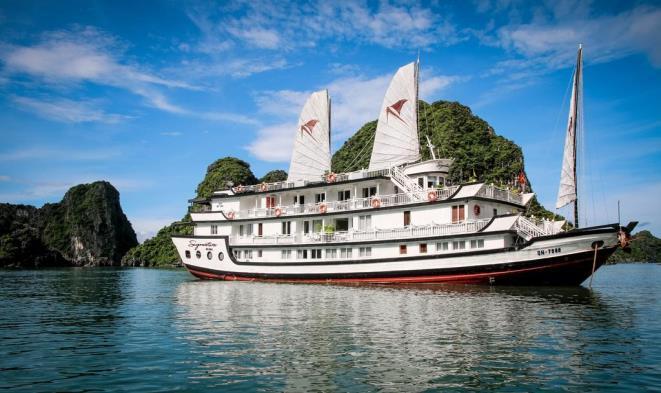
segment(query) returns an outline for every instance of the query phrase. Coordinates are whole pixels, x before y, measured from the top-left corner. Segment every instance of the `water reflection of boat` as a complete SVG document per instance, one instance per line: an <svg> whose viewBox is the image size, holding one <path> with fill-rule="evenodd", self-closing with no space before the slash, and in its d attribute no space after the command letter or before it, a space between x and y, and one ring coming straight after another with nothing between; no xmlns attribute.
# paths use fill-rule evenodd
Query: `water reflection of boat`
<svg viewBox="0 0 661 393"><path fill-rule="evenodd" d="M258 283L251 284L192 281L183 283L176 290L177 321L181 339L188 341L197 358L204 359L194 373L194 378L221 378L238 383L243 380L264 378L282 390L347 389L365 387L387 388L390 383L406 384L414 390L453 386L455 382L466 386L466 381L473 381L476 388L487 382L492 387L504 387L541 377L552 377L554 368L565 373L569 370L578 378L593 371L595 365L601 362L629 364L631 354L622 348L611 348L607 357L594 343L605 339L626 342L633 319L625 305L619 304L614 308L597 293L581 288L552 288L449 286L421 287L325 286Z"/></svg>

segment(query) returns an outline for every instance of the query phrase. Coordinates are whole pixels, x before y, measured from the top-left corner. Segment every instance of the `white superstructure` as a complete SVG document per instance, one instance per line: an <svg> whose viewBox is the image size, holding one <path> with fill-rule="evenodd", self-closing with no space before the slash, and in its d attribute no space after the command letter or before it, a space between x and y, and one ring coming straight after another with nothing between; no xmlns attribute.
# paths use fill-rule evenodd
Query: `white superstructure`
<svg viewBox="0 0 661 393"><path fill-rule="evenodd" d="M618 243L618 227L604 226L569 232L562 232L563 221L540 220L523 216L534 194L483 183L451 184L448 180L452 159L420 160L417 124L417 62L399 68L386 94L379 117L369 169L337 174L330 172L330 99L326 90L312 94L303 108L295 134L295 141L288 181L236 187L214 192L207 200L192 200L191 215L194 226L194 235L172 237L183 262L193 274L202 278L324 281L409 282L440 282L567 283L580 283L586 276L584 265L594 249L602 249L601 264ZM549 276L540 275L540 269L549 269Z"/></svg>

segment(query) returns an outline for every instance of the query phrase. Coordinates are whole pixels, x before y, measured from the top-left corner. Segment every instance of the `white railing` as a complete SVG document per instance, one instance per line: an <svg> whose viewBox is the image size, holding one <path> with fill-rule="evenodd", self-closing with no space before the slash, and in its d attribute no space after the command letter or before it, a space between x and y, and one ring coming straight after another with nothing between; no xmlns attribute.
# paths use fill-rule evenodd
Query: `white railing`
<svg viewBox="0 0 661 393"><path fill-rule="evenodd" d="M232 187L232 191L237 194L249 192L266 192L287 189L315 184L333 184L327 182L327 178L323 176L317 181L289 182L285 181L272 183L264 183L246 186L240 185ZM382 169L384 170L366 171L361 170L352 172L336 174L334 182L338 182L351 180L371 178L381 176L390 176L390 169Z"/></svg>
<svg viewBox="0 0 661 393"><path fill-rule="evenodd" d="M265 208L242 210L235 213L235 219L274 217L279 213L280 217L310 214L321 213L324 208L326 212L337 212L373 208L374 201L377 200L380 207L396 206L417 203L423 200L428 200L430 193L434 193L437 200L443 200L447 199L455 193L459 186L452 186L439 189L432 189L412 194L395 194L369 197L367 198L356 198L343 201L338 201L282 206L271 208Z"/></svg>
<svg viewBox="0 0 661 393"><path fill-rule="evenodd" d="M551 235L558 232L555 227L552 221L547 220L543 220L535 221L534 219L530 219L523 216L519 216L515 224L515 228L520 236L528 240L529 240L535 237Z"/></svg>
<svg viewBox="0 0 661 393"><path fill-rule="evenodd" d="M392 167L390 173L392 181L393 180L405 191L410 194L417 195L423 191L419 184L414 181L409 177L402 172L398 166Z"/></svg>
<svg viewBox="0 0 661 393"><path fill-rule="evenodd" d="M402 228L388 229L359 230L341 231L329 233L322 232L318 233L291 235L251 236L234 236L231 241L231 245L270 244L323 243L345 242L352 241L369 241L395 239L420 238L451 235L469 233L474 233L485 227L490 220L484 219L482 220L475 220L452 224L437 224L422 226L411 226Z"/></svg>
<svg viewBox="0 0 661 393"><path fill-rule="evenodd" d="M523 200L521 194L515 194L508 190L499 188L493 185L488 185L486 184L478 191L477 196L479 196L514 203L521 205Z"/></svg>

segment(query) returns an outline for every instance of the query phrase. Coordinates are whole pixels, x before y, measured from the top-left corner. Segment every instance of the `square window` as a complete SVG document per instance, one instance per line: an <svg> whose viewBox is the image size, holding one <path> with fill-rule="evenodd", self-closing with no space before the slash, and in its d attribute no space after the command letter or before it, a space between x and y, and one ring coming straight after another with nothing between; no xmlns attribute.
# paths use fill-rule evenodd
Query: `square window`
<svg viewBox="0 0 661 393"><path fill-rule="evenodd" d="M423 244L425 243L419 245L419 252L422 253L427 253L427 244Z"/></svg>
<svg viewBox="0 0 661 393"><path fill-rule="evenodd" d="M400 245L399 248L399 253L403 255L403 254L407 254L407 246L405 245Z"/></svg>

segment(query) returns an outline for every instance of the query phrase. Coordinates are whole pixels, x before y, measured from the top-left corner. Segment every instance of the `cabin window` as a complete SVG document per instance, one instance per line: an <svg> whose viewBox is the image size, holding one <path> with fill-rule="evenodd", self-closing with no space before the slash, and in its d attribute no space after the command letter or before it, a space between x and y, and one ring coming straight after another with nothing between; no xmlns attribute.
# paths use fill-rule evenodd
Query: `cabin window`
<svg viewBox="0 0 661 393"><path fill-rule="evenodd" d="M308 221L304 221L303 230L304 234L306 234L310 233L310 222Z"/></svg>
<svg viewBox="0 0 661 393"><path fill-rule="evenodd" d="M191 255L190 250L186 250L185 253L185 257L189 259L191 258Z"/></svg>
<svg viewBox="0 0 661 393"><path fill-rule="evenodd" d="M239 236L244 236L244 225L239 225Z"/></svg>
<svg viewBox="0 0 661 393"><path fill-rule="evenodd" d="M436 243L436 251L439 252L444 252L449 250L449 243L447 242L438 242L440 243Z"/></svg>
<svg viewBox="0 0 661 393"><path fill-rule="evenodd" d="M419 253L427 253L427 244L423 243L424 244L419 244Z"/></svg>
<svg viewBox="0 0 661 393"><path fill-rule="evenodd" d="M351 258L352 256L352 248L341 248L340 251L340 257L343 258Z"/></svg>
<svg viewBox="0 0 661 393"><path fill-rule="evenodd" d="M267 196L265 199L267 209L276 207L276 197L274 196Z"/></svg>
<svg viewBox="0 0 661 393"><path fill-rule="evenodd" d="M253 232L253 225L251 224L246 224L246 226L245 230L246 236L252 236Z"/></svg>
<svg viewBox="0 0 661 393"><path fill-rule="evenodd" d="M305 197L304 195L300 195L298 198L298 203L301 205L305 204Z"/></svg>
<svg viewBox="0 0 661 393"><path fill-rule="evenodd" d="M290 235L291 233L291 221L283 221L281 224L281 233L284 235Z"/></svg>
<svg viewBox="0 0 661 393"><path fill-rule="evenodd" d="M253 255L253 254L252 250L246 250L244 251L245 259L252 259Z"/></svg>
<svg viewBox="0 0 661 393"><path fill-rule="evenodd" d="M478 239L474 240L471 240L470 243L472 249L477 248L484 248L484 240L482 239Z"/></svg>
<svg viewBox="0 0 661 393"><path fill-rule="evenodd" d="M349 229L349 220L350 219L346 218L335 219L335 231L348 231Z"/></svg>
<svg viewBox="0 0 661 393"><path fill-rule="evenodd" d="M370 257L371 255L371 247L360 247L359 251L359 255L362 257Z"/></svg>
<svg viewBox="0 0 661 393"><path fill-rule="evenodd" d="M400 190L398 186L394 186L394 194L399 194L400 192Z"/></svg>
<svg viewBox="0 0 661 393"><path fill-rule="evenodd" d="M211 251L209 251L208 250L207 255L208 260L211 260L213 256Z"/></svg>
<svg viewBox="0 0 661 393"><path fill-rule="evenodd" d="M375 187L365 187L367 188L362 188L362 192L363 198L368 198L376 195L377 193L377 188Z"/></svg>
<svg viewBox="0 0 661 393"><path fill-rule="evenodd" d="M315 233L319 233L322 232L323 228L323 220L314 220L312 221L313 227L313 229Z"/></svg>
<svg viewBox="0 0 661 393"><path fill-rule="evenodd" d="M263 237L263 225L262 223L258 223L258 233L257 235L261 237L262 235Z"/></svg>
<svg viewBox="0 0 661 393"><path fill-rule="evenodd" d="M465 206L463 205L456 205L452 206L452 223L457 223L461 222L465 220Z"/></svg>
<svg viewBox="0 0 661 393"><path fill-rule="evenodd" d="M325 255L327 259L332 259L337 258L337 249L326 249L325 251Z"/></svg>
<svg viewBox="0 0 661 393"><path fill-rule="evenodd" d="M465 241L453 241L453 250L464 250L466 247Z"/></svg>
<svg viewBox="0 0 661 393"><path fill-rule="evenodd" d="M297 250L297 258L300 259L306 259L308 258L308 254L307 249L302 249L304 250Z"/></svg>
<svg viewBox="0 0 661 393"><path fill-rule="evenodd" d="M403 254L407 254L407 245L400 245L399 248L399 253L403 255Z"/></svg>
<svg viewBox="0 0 661 393"><path fill-rule="evenodd" d="M436 176L428 176L427 187L429 188L433 188L436 184Z"/></svg>
<svg viewBox="0 0 661 393"><path fill-rule="evenodd" d="M311 259L321 259L322 257L322 250L320 249L311 249Z"/></svg>
<svg viewBox="0 0 661 393"><path fill-rule="evenodd" d="M406 227L411 225L411 212L409 211L405 211L403 212L404 226Z"/></svg>
<svg viewBox="0 0 661 393"><path fill-rule="evenodd" d="M218 254L218 258L221 262L222 261L224 260L224 256L223 252L219 252Z"/></svg>
<svg viewBox="0 0 661 393"><path fill-rule="evenodd" d="M215 235L216 234L218 233L218 229L217 225L213 225L212 223L211 228L211 234Z"/></svg>
<svg viewBox="0 0 661 393"><path fill-rule="evenodd" d="M342 191L338 191L338 201L342 201L349 200L350 198L350 190L344 190Z"/></svg>
<svg viewBox="0 0 661 393"><path fill-rule="evenodd" d="M493 216L497 216L498 215L498 211L495 207L493 210Z"/></svg>
<svg viewBox="0 0 661 393"><path fill-rule="evenodd" d="M326 194L324 193L318 193L320 194L315 194L315 201L316 203L320 203L325 201L325 198Z"/></svg>
<svg viewBox="0 0 661 393"><path fill-rule="evenodd" d="M196 258L199 259L201 258L201 253L200 251L196 251Z"/></svg>
<svg viewBox="0 0 661 393"><path fill-rule="evenodd" d="M257 250L257 256L258 258L262 258L262 254L263 256L262 250Z"/></svg>
<svg viewBox="0 0 661 393"><path fill-rule="evenodd" d="M281 253L281 259L285 260L287 259L291 259L291 254L292 254L291 250L282 250Z"/></svg>
<svg viewBox="0 0 661 393"><path fill-rule="evenodd" d="M238 258L236 259L240 258L241 254L240 250L234 250L234 254L235 258Z"/></svg>
<svg viewBox="0 0 661 393"><path fill-rule="evenodd" d="M372 226L371 221L371 215L362 215L364 216L359 216L359 230L367 230L371 229Z"/></svg>
<svg viewBox="0 0 661 393"><path fill-rule="evenodd" d="M420 187L424 187L424 177L419 177L418 180L418 184Z"/></svg>

